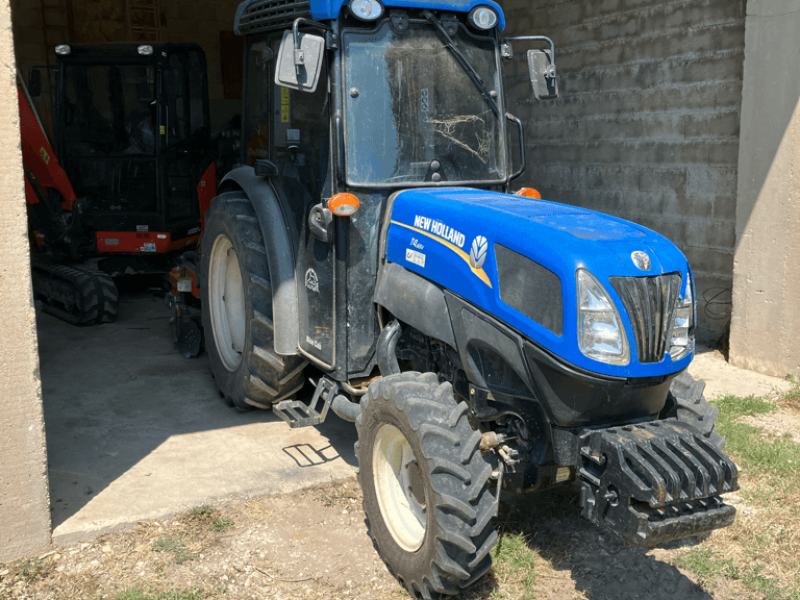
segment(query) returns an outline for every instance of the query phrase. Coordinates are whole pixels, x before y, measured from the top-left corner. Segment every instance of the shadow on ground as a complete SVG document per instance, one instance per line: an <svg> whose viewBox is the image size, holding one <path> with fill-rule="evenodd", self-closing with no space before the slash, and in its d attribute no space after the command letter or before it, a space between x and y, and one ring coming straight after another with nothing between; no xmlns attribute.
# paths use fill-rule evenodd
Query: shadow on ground
<svg viewBox="0 0 800 600"><path fill-rule="evenodd" d="M502 536L523 534L529 547L552 565L552 570L537 568L536 597L559 598L574 598L576 590L592 600L713 600L711 596L699 588L675 567L658 559L646 550L623 545L611 534L601 530L581 517L577 487L565 487L503 504L496 524ZM496 586L495 582L489 580L487 589L480 589L480 597L489 597Z"/></svg>
<svg viewBox="0 0 800 600"><path fill-rule="evenodd" d="M79 533L169 513L230 495L282 493L352 475L356 462L353 452L355 428L332 414L322 427L292 430L269 411L239 412L222 404L205 355L194 359L183 358L173 343L169 326L170 313L160 298L139 292L123 294L117 322L110 324L78 328L41 313L37 316L50 483L52 524L57 537L64 530Z"/></svg>

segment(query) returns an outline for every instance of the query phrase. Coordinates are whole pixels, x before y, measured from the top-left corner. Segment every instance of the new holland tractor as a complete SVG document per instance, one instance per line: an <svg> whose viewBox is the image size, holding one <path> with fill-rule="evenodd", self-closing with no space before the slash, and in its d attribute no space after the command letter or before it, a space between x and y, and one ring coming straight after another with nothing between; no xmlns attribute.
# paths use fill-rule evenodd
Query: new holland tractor
<svg viewBox="0 0 800 600"><path fill-rule="evenodd" d="M691 268L680 251L662 235L621 219L540 199L528 187L511 194L511 182L525 170L522 123L506 111L502 63L525 45L534 95L541 100L557 96L554 46L547 38L503 38L504 15L492 0L309 0L248 0L237 7L235 31L246 36L246 81L243 130L244 166L227 174L207 214L197 275L184 274L184 290L198 285L209 362L222 396L231 406L271 408L293 427L319 424L331 410L356 424L358 471L370 533L385 563L413 596L454 595L487 572L497 535L493 523L501 492L528 493L578 481L582 515L634 545L649 546L730 525L736 512L720 496L738 488L736 466L721 450L725 442L713 427L717 411L702 398L703 385L685 373L694 354L695 294ZM308 378L316 386L308 403L297 398ZM513 153L508 130L517 130L521 147Z"/></svg>

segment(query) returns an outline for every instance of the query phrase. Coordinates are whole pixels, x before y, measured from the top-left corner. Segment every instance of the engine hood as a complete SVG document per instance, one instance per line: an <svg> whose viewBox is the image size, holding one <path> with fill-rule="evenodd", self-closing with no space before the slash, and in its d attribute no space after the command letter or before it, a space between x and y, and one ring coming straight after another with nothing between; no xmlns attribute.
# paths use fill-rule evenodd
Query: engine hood
<svg viewBox="0 0 800 600"><path fill-rule="evenodd" d="M671 374L688 366L693 353L675 362L667 354L661 362L638 363L634 334L624 306L609 277L645 277L673 273L681 274L681 296L689 279L689 265L678 248L658 233L628 221L581 208L506 194L466 188L408 189L397 194L392 204L386 251L387 259L421 275L486 310L541 346L577 367L608 376L643 377ZM623 366L610 365L586 357L577 346L576 271L579 267L588 270L602 284L623 320L631 353L630 364ZM513 295L513 281L506 274L501 291L498 276L498 246L503 254L508 249L533 261L557 277L560 284L560 327L544 326L503 301Z"/></svg>

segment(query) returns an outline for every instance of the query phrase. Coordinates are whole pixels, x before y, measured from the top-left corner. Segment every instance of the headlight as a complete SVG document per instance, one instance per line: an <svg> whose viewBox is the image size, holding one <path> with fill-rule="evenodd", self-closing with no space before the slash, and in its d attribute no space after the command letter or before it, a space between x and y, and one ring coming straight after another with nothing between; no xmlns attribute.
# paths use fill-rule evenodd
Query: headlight
<svg viewBox="0 0 800 600"><path fill-rule="evenodd" d="M61 44L55 46L55 53L59 55L69 55L71 52L71 47L67 44Z"/></svg>
<svg viewBox="0 0 800 600"><path fill-rule="evenodd" d="M358 19L365 21L373 21L379 18L383 13L383 7L381 3L376 0L351 0L349 7L351 14Z"/></svg>
<svg viewBox="0 0 800 600"><path fill-rule="evenodd" d="M670 334L669 349L669 353L673 361L682 358L692 351L694 344L694 337L693 333L694 319L693 283L691 274L688 274L686 280L686 288L682 298L678 302Z"/></svg>
<svg viewBox="0 0 800 600"><path fill-rule="evenodd" d="M153 49L152 45L140 45L137 49L138 54L142 55L146 55L148 56L153 54Z"/></svg>
<svg viewBox="0 0 800 600"><path fill-rule="evenodd" d="M576 275L578 310L578 341L581 352L588 357L608 364L625 365L629 363L630 357L627 339L617 310L600 283L586 270L578 269Z"/></svg>
<svg viewBox="0 0 800 600"><path fill-rule="evenodd" d="M498 18L496 12L490 8L485 6L477 6L469 13L468 18L469 22L478 29L487 30L493 28L497 23Z"/></svg>

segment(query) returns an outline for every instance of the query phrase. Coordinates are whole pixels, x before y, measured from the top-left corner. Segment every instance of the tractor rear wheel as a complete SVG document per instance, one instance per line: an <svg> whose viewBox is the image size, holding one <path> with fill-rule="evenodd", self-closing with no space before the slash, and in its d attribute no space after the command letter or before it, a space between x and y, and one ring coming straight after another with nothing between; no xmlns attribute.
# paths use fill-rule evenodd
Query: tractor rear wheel
<svg viewBox="0 0 800 600"><path fill-rule="evenodd" d="M701 379L695 379L685 370L674 379L671 385L666 404L661 413L661 418L675 418L679 421L694 427L700 431L704 438L716 447L721 450L725 447L725 438L716 431L715 425L719 412L717 407L709 405L704 396L705 382Z"/></svg>
<svg viewBox="0 0 800 600"><path fill-rule="evenodd" d="M481 434L470 427L466 402L456 404L450 383L440 384L435 374L405 373L382 378L375 382L361 401L363 409L356 421L359 439L356 446L364 508L373 540L384 561L413 597L429 598L437 594L455 594L479 579L491 566L490 551L498 541L492 520L497 510L497 488L491 485L493 462L479 450Z"/></svg>
<svg viewBox="0 0 800 600"><path fill-rule="evenodd" d="M224 400L230 405L242 410L258 407L265 408L296 393L303 385L303 370L307 361L295 356L280 356L274 352L272 298L268 260L258 220L249 199L243 193L229 192L215 198L206 217L202 243L200 274L201 317L211 369Z"/></svg>

